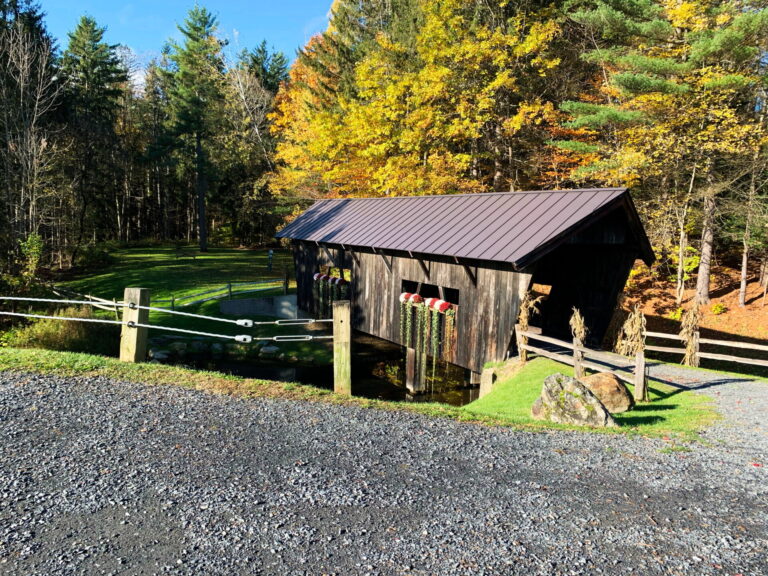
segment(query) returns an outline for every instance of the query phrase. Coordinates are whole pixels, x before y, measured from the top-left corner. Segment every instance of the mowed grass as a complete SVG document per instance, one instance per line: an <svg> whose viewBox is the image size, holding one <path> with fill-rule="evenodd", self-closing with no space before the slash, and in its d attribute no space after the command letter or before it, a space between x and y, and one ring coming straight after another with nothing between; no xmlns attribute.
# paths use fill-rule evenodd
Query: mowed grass
<svg viewBox="0 0 768 576"><path fill-rule="evenodd" d="M649 386L651 402L638 404L632 411L614 416L620 426L620 431L655 436L673 436L685 439L694 439L697 433L718 418L712 399L702 394L677 389L651 380ZM531 406L539 395L545 377L558 372L570 376L574 375L572 368L545 358L535 358L516 370L513 366L496 384L492 392L486 396L464 407L464 410L474 415L498 419L524 427L550 427L568 428L534 420L530 414ZM632 393L634 387L628 386Z"/></svg>
<svg viewBox="0 0 768 576"><path fill-rule="evenodd" d="M247 398L263 397L324 402L369 408L403 411L479 424L506 426L533 431L552 429L666 437L672 441L671 450L679 449L675 441L694 441L698 439L697 433L718 418L710 399L688 391L680 392L654 383L651 388L654 401L625 415L618 415L620 428L602 429L576 428L535 421L529 415L530 406L538 395L544 378L552 373L565 371L563 366L544 359L533 360L510 378L497 383L493 392L484 398L464 407L456 407L434 403L410 403L385 401L339 395L327 390L307 385L259 380L156 364L129 364L105 357L74 353L66 353L41 350L0 348L0 371L8 371L51 374L71 377L80 376L102 376L118 380L158 385L173 385L208 392Z"/></svg>
<svg viewBox="0 0 768 576"><path fill-rule="evenodd" d="M184 250L184 254L195 253L195 259L185 256L178 258L175 247L153 247L121 249L110 252L115 262L107 269L88 274L59 284L74 291L109 299L122 299L125 287L139 287L151 289L152 299L180 298L199 292L219 287L230 282L241 282L283 278L284 267L288 267L292 275L293 263L290 251L275 249L272 270L268 270L267 249L250 250L212 248L205 254L190 248Z"/></svg>

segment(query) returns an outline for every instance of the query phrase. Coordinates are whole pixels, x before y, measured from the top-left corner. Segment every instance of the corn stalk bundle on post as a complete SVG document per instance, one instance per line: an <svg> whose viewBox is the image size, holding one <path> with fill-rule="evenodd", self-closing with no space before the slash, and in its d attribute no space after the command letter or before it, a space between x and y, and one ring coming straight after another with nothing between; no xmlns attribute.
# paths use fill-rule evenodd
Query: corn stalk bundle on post
<svg viewBox="0 0 768 576"><path fill-rule="evenodd" d="M584 346L588 330L583 317L578 309L574 307L572 316L569 321L569 324L573 338L574 352L574 376L578 379L584 376L583 367L581 363L583 359L583 353L578 349Z"/></svg>
<svg viewBox="0 0 768 576"><path fill-rule="evenodd" d="M701 311L698 303L694 303L694 305L683 315L680 334L686 346L686 350L682 364L695 367L699 365L699 328L701 320Z"/></svg>
<svg viewBox="0 0 768 576"><path fill-rule="evenodd" d="M520 311L518 319L518 324L521 332L525 332L529 330L531 317L539 312L538 306L545 296L534 297L532 291L528 291L522 301L520 307ZM528 343L528 338L524 336L519 336L519 350L520 362L527 362L527 351L522 347Z"/></svg>
<svg viewBox="0 0 768 576"><path fill-rule="evenodd" d="M630 313L621 328L616 346L616 352L624 356L631 357L635 356L638 352L644 349L645 343L646 319L639 306L636 305Z"/></svg>

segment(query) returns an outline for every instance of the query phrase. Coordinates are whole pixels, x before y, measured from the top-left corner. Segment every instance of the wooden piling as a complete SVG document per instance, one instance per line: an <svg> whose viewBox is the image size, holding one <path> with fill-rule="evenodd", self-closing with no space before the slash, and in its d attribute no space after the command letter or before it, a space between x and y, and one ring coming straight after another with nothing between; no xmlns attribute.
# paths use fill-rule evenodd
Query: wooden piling
<svg viewBox="0 0 768 576"><path fill-rule="evenodd" d="M634 374L634 396L636 402L644 402L649 400L648 393L646 375L644 350L642 348L636 353L636 358Z"/></svg>
<svg viewBox="0 0 768 576"><path fill-rule="evenodd" d="M426 362L419 362L419 352L413 348L406 348L406 388L413 394L418 394L426 391Z"/></svg>
<svg viewBox="0 0 768 576"><path fill-rule="evenodd" d="M584 359L583 344L580 339L575 337L572 339L573 349L573 366L574 376L577 380L583 378L585 374L583 363Z"/></svg>
<svg viewBox="0 0 768 576"><path fill-rule="evenodd" d="M142 362L146 359L147 349L148 329L144 327L129 326L129 323L148 324L149 320L149 311L145 309L138 309L127 306L123 308L123 322L120 343L120 361L135 363ZM150 290L143 288L126 288L124 292L124 301L127 305L150 306Z"/></svg>
<svg viewBox="0 0 768 576"><path fill-rule="evenodd" d="M341 300L333 303L333 313L334 371L334 392L347 395L352 395L351 382L351 306L349 300Z"/></svg>

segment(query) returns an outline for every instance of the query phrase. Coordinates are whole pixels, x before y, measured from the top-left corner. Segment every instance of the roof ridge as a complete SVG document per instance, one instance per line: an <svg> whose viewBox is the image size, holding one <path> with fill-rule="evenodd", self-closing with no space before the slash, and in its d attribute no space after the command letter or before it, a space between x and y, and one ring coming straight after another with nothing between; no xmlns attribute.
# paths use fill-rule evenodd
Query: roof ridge
<svg viewBox="0 0 768 576"><path fill-rule="evenodd" d="M369 197L326 198L317 199L317 202L369 200L391 200L404 199L427 198L444 198L493 196L533 194L554 193L593 192L593 193L606 192L627 191L628 187L607 187L605 188L585 188L542 190L506 191L483 192L455 194L442 194L420 195Z"/></svg>

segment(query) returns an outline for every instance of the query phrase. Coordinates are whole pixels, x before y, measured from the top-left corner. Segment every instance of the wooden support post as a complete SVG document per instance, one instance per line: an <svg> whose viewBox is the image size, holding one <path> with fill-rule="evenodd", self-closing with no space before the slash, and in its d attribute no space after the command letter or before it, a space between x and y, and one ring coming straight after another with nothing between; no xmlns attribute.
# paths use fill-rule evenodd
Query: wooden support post
<svg viewBox="0 0 768 576"><path fill-rule="evenodd" d="M232 286L231 282L227 284L228 295L228 299L231 300L232 298Z"/></svg>
<svg viewBox="0 0 768 576"><path fill-rule="evenodd" d="M283 289L284 295L288 295L289 285L289 271L288 267L284 267L284 274Z"/></svg>
<svg viewBox="0 0 768 576"><path fill-rule="evenodd" d="M174 310L175 310L175 296L172 295L171 298L171 309Z"/></svg>
<svg viewBox="0 0 768 576"><path fill-rule="evenodd" d="M333 303L333 327L334 359L334 393L352 395L351 380L351 306L349 300L341 300Z"/></svg>
<svg viewBox="0 0 768 576"><path fill-rule="evenodd" d="M574 337L572 341L573 345L574 374L575 379L582 379L585 375L584 368L583 364L584 354L581 350L583 346L582 342L578 339Z"/></svg>
<svg viewBox="0 0 768 576"><path fill-rule="evenodd" d="M494 368L485 368L481 374L480 380L479 397L480 398L484 397L492 391L494 382L496 376Z"/></svg>
<svg viewBox="0 0 768 576"><path fill-rule="evenodd" d="M693 334L694 344L694 348L693 367L699 367L700 363L700 331L697 327Z"/></svg>
<svg viewBox="0 0 768 576"><path fill-rule="evenodd" d="M426 363L417 361L418 357L418 352L413 348L406 348L406 388L413 394L417 394L425 391L426 373Z"/></svg>
<svg viewBox="0 0 768 576"><path fill-rule="evenodd" d="M473 371L471 371L470 378L470 385L475 386L479 386L481 383L481 373Z"/></svg>
<svg viewBox="0 0 768 576"><path fill-rule="evenodd" d="M133 363L142 362L146 359L147 351L147 337L148 329L143 327L128 326L129 323L148 324L149 318L149 311L145 309L138 309L127 306L123 308L123 322L120 343L120 360ZM150 290L142 288L126 288L124 292L124 301L127 305L150 306Z"/></svg>
<svg viewBox="0 0 768 576"><path fill-rule="evenodd" d="M648 401L648 393L646 375L646 367L644 351L642 348L637 352L634 373L634 396L636 402L643 402Z"/></svg>

